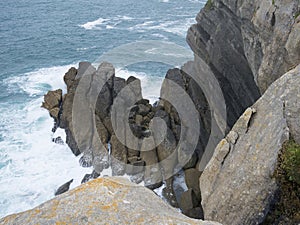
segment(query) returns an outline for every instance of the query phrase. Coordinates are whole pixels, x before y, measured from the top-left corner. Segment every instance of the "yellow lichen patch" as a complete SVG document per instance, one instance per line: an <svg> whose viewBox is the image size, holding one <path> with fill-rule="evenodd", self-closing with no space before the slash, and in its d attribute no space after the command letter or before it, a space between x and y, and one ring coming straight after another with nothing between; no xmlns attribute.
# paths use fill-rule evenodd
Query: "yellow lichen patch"
<svg viewBox="0 0 300 225"><path fill-rule="evenodd" d="M228 143L226 139L222 139L218 145L217 148L220 148L218 149L223 148L224 145Z"/></svg>
<svg viewBox="0 0 300 225"><path fill-rule="evenodd" d="M13 214L11 215L10 215L4 218L2 222L0 223L5 224L6 224L10 221L14 220L17 216L19 214Z"/></svg>
<svg viewBox="0 0 300 225"><path fill-rule="evenodd" d="M60 221L61 222L56 222L55 225L71 225L71 223L62 222Z"/></svg>
<svg viewBox="0 0 300 225"><path fill-rule="evenodd" d="M107 211L117 211L118 209L118 204L115 200L114 202L111 202L113 203L109 205L105 205L100 207L102 209L100 210Z"/></svg>

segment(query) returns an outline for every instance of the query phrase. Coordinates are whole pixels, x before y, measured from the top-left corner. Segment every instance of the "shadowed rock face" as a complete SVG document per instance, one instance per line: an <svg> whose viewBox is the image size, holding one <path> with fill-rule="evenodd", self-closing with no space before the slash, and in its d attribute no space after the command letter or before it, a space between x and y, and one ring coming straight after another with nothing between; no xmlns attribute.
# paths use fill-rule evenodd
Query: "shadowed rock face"
<svg viewBox="0 0 300 225"><path fill-rule="evenodd" d="M299 1L295 0L280 1L256 0L252 1L248 0L244 1L232 0L210 0L211 4L206 6L197 16L197 23L190 28L187 35L187 41L194 52L196 54L207 62L215 71L216 76L219 77L223 84L229 83L236 98L240 100L243 96L246 102L240 102L240 104L249 104L246 100L257 97L257 88L253 85L256 83L262 94L268 88L270 84L289 70L299 64L300 58L300 46L299 42L300 36L300 18L295 16L299 11L300 5Z"/></svg>
<svg viewBox="0 0 300 225"><path fill-rule="evenodd" d="M150 190L144 187L136 185L123 178L113 177L115 178L100 178L87 183L78 187L43 204L31 210L21 213L11 215L0 220L0 224L10 225L11 224L76 224L188 224L211 225L217 225L220 223L206 221L196 220L186 217L166 204Z"/></svg>
<svg viewBox="0 0 300 225"><path fill-rule="evenodd" d="M233 127L229 134L219 143L211 160L204 171L200 179L200 186L202 197L202 204L204 211L205 219L215 220L227 225L252 224L260 224L269 210L270 205L274 202L274 196L278 187L274 176L273 175L278 163L280 149L285 141L291 136L296 142L300 143L300 88L300 65L294 69L290 71L272 84L261 98L252 106L246 110Z"/></svg>
<svg viewBox="0 0 300 225"><path fill-rule="evenodd" d="M198 169L203 170L210 158L217 144L231 128L247 107L251 106L272 83L285 73L300 63L300 17L296 18L296 14L300 9L299 1L294 0L282 1L266 1L210 0L208 4L204 7L196 17L197 23L191 26L187 34L187 41L194 53L195 57L194 61L186 63L181 69L173 69L167 72L166 79L170 79L186 90L198 110L201 122L201 133L196 150L198 157ZM226 104L226 116L216 113L220 107L219 100L214 88L209 88L208 79L207 65L211 71L221 89ZM170 116L170 120L176 121L176 116L172 115L174 110L166 102L162 102ZM170 90L164 89L164 84L160 93L166 93ZM219 122L226 125L227 129L220 128ZM191 74L198 78L198 81L189 77ZM176 137L176 125L173 129Z"/></svg>

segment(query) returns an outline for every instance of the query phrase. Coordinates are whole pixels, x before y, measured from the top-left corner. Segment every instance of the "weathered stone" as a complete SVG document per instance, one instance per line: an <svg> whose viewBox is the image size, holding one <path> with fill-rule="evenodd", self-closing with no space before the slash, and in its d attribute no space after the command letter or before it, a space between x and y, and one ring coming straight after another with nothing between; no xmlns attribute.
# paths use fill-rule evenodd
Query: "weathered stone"
<svg viewBox="0 0 300 225"><path fill-rule="evenodd" d="M195 207L197 208L193 208L188 210L184 212L183 211L184 215L185 215L191 218L198 219L202 219L203 221L204 217L203 211L202 207Z"/></svg>
<svg viewBox="0 0 300 225"><path fill-rule="evenodd" d="M198 158L197 154L194 152L192 155L192 156L188 162L183 166L183 169L186 170L193 168L195 168L196 164L197 164ZM178 154L180 158L180 153L178 153Z"/></svg>
<svg viewBox="0 0 300 225"><path fill-rule="evenodd" d="M167 134L162 142L157 147L157 151L158 159L163 169L165 178L168 178L173 175L174 171L174 169L177 165L178 163L177 158L176 145L176 141L174 136L171 130L169 129L167 132Z"/></svg>
<svg viewBox="0 0 300 225"><path fill-rule="evenodd" d="M184 171L185 175L185 181L188 188L193 190L197 198L200 200L201 198L200 188L199 183L199 179L202 173L196 169L192 168Z"/></svg>
<svg viewBox="0 0 300 225"><path fill-rule="evenodd" d="M193 190L191 189L188 190L182 194L179 203L180 209L184 212L185 212L192 209L197 207L198 206L200 202L197 198Z"/></svg>
<svg viewBox="0 0 300 225"><path fill-rule="evenodd" d="M142 145L141 150L140 156L143 161L145 161L146 164L144 178L145 186L149 187L150 189L154 189L160 187L162 184L163 178L161 173L161 169L159 165L158 160L156 148L155 148L151 150L147 150L147 149L151 149L151 147L155 147L155 143L153 138L151 137L147 139L149 140L148 141L144 141Z"/></svg>
<svg viewBox="0 0 300 225"><path fill-rule="evenodd" d="M113 175L122 175L125 173L125 169L127 162L127 151L126 146L123 145L118 139L115 135L113 135L110 142L111 144L111 163L112 171Z"/></svg>
<svg viewBox="0 0 300 225"><path fill-rule="evenodd" d="M60 89L53 91L47 91L49 92L45 95L44 96L44 101L42 105L42 107L48 110L52 110L54 108L59 108L60 104L62 100L62 90Z"/></svg>
<svg viewBox="0 0 300 225"><path fill-rule="evenodd" d="M260 224L263 220L269 209L270 205L274 200L274 196L278 188L273 174L278 162L278 155L282 146L283 142L289 139L289 133L294 138L299 139L300 123L300 94L299 90L300 82L300 65L290 71L272 84L260 99L243 114L233 127L228 136L219 143L212 158L200 178L200 184L204 214L206 219L214 219L225 224Z"/></svg>
<svg viewBox="0 0 300 225"><path fill-rule="evenodd" d="M64 81L67 86L68 93L69 92L71 91L71 87L75 80L77 73L77 69L73 67L72 66L64 76Z"/></svg>
<svg viewBox="0 0 300 225"><path fill-rule="evenodd" d="M91 181L76 188L45 203L29 211L11 215L1 219L0 224L6 225L19 224L61 224L159 224L163 223L180 224L219 225L215 222L197 220L191 219L181 214L176 210L169 206L151 191L146 188L134 184L123 178L113 177L115 178L101 178Z"/></svg>

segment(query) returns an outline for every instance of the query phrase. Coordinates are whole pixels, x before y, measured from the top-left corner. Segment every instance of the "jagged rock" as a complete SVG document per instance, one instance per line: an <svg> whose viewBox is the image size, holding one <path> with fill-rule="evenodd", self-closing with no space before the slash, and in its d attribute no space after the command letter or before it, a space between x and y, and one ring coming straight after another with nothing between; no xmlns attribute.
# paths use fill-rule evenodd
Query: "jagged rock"
<svg viewBox="0 0 300 225"><path fill-rule="evenodd" d="M171 129L167 130L167 133L162 143L157 146L157 156L163 170L165 178L168 178L174 174L174 169L177 165L178 163L177 159L176 144L176 140L171 130L169 130Z"/></svg>
<svg viewBox="0 0 300 225"><path fill-rule="evenodd" d="M220 225L214 222L191 219L185 216L166 204L157 196L151 191L146 188L134 184L123 178L113 177L115 178L101 178L91 181L76 188L45 203L29 211L11 215L1 219L0 224L26 224L30 225L35 224L52 224L56 223L65 224L159 224L163 223L178 224Z"/></svg>
<svg viewBox="0 0 300 225"><path fill-rule="evenodd" d="M192 168L184 171L185 175L185 181L188 188L193 190L197 198L200 200L201 196L199 183L199 179L202 173L196 169Z"/></svg>
<svg viewBox="0 0 300 225"><path fill-rule="evenodd" d="M68 191L72 182L73 182L73 179L71 179L71 180L67 182L58 188L56 192L55 191L55 196L59 195Z"/></svg>
<svg viewBox="0 0 300 225"><path fill-rule="evenodd" d="M64 77L64 81L67 86L67 90L68 92L72 92L72 90L71 89L74 83L77 73L77 69L73 67L71 67L65 75Z"/></svg>
<svg viewBox="0 0 300 225"><path fill-rule="evenodd" d="M125 173L125 169L127 162L127 148L120 142L116 136L117 135L113 135L111 138L111 162L112 172L114 176L122 175Z"/></svg>
<svg viewBox="0 0 300 225"><path fill-rule="evenodd" d="M45 95L44 96L44 101L42 105L45 109L51 110L51 109L59 107L60 104L62 99L62 90L60 89L53 91L47 91L49 92Z"/></svg>
<svg viewBox="0 0 300 225"><path fill-rule="evenodd" d="M197 207L198 206L200 202L197 198L193 190L191 189L190 189L182 193L179 203L180 208L183 212L183 213L187 212L187 211Z"/></svg>
<svg viewBox="0 0 300 225"><path fill-rule="evenodd" d="M278 155L282 146L283 142L289 139L289 134L300 143L300 137L299 133L300 129L300 94L299 90L300 84L300 65L293 69L273 83L259 100L254 105L247 109L233 127L231 132L218 145L212 158L200 178L200 186L205 219L213 219L223 223L232 225L237 224L260 224L269 210L270 204L274 201L274 197L278 187L273 176L278 160Z"/></svg>
<svg viewBox="0 0 300 225"><path fill-rule="evenodd" d="M68 92L63 98L61 122L59 126L65 130L67 136L66 141L69 146L75 155L83 154L80 160L81 165L86 166L93 166L95 170L99 173L108 166L109 162L108 153L108 143L112 140L112 147L114 174L123 174L124 170L123 166L120 167L118 161L127 163L126 147L116 142L116 138L110 137L115 134L115 129L119 130L127 140L123 142L133 142L130 138L125 136L125 125L126 121L116 119L121 117L125 118L124 109L128 108L131 101L136 102L142 98L140 80L136 78L131 77L126 80L115 76L115 68L109 63L103 61L96 70L89 62L80 62L78 69L72 68L64 75L64 80L67 85ZM112 106L116 98L121 104L122 109L112 112ZM135 150L130 150L128 156L139 156L139 152ZM144 131L144 127L138 127L137 131L138 135L142 136ZM126 85L128 86L126 93L119 97L118 95L122 92ZM116 147L120 149L117 152ZM60 113L55 111L54 113ZM136 147L138 148L138 142Z"/></svg>
<svg viewBox="0 0 300 225"><path fill-rule="evenodd" d="M95 179L99 177L101 175L94 170L91 174L86 174L83 178L81 182L81 184L85 183L93 179Z"/></svg>
<svg viewBox="0 0 300 225"><path fill-rule="evenodd" d="M44 102L42 103L42 107L48 110L50 114L50 116L54 118L57 122L59 120L59 116L61 101L62 103L62 90L60 89L53 91L47 91L49 92L45 95L44 96Z"/></svg>
<svg viewBox="0 0 300 225"><path fill-rule="evenodd" d="M151 136L146 143L146 141L143 142L141 149L140 156L143 161L145 161L146 165L145 169L144 178L145 186L149 187L151 189L155 189L161 186L162 184L163 178L161 173L161 169L159 165L158 160L156 148L152 149L153 150L146 150L151 148L153 146L155 147L155 143L153 138Z"/></svg>
<svg viewBox="0 0 300 225"><path fill-rule="evenodd" d="M241 111L252 104L259 96L258 90L255 86L257 85L262 93L265 91L270 84L290 69L299 63L300 48L299 41L300 37L299 30L300 24L296 21L295 16L299 9L299 1L295 0L283 1L261 1L211 0L209 6L204 8L197 16L197 23L190 28L187 35L187 41L196 55L197 55L208 63L214 71L217 78L221 81L224 92L228 101L231 105L233 117L239 116Z"/></svg>
<svg viewBox="0 0 300 225"><path fill-rule="evenodd" d="M64 145L64 142L60 136L57 137L52 139L53 142L60 145Z"/></svg>

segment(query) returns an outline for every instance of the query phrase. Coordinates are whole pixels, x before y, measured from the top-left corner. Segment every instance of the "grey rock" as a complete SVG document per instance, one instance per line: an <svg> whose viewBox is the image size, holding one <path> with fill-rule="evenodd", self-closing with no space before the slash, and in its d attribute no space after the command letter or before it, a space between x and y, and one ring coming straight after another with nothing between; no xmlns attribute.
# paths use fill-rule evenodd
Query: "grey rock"
<svg viewBox="0 0 300 225"><path fill-rule="evenodd" d="M187 212L187 211L197 207L198 206L200 202L197 198L193 190L192 189L188 189L190 190L185 191L181 196L179 203L180 208L183 212Z"/></svg>
<svg viewBox="0 0 300 225"><path fill-rule="evenodd" d="M165 203L151 191L144 187L134 184L123 178L117 177L112 178L99 178L82 185L39 206L31 210L8 216L0 220L0 225L25 224L31 225L36 224L53 224L57 223L66 224L163 224L179 224L220 225L219 223L192 219L183 215L176 210Z"/></svg>
<svg viewBox="0 0 300 225"><path fill-rule="evenodd" d="M162 184L163 178L161 172L161 170L158 159L156 148L152 149L153 150L146 150L151 148L153 146L155 147L155 143L153 138L151 137L147 139L149 140L148 141L144 141L141 147L141 149L140 156L143 161L145 161L146 165L144 174L144 178L145 186L149 187L150 189L154 189L160 187Z"/></svg>
<svg viewBox="0 0 300 225"><path fill-rule="evenodd" d="M44 96L44 102L42 103L42 107L48 110L50 114L50 116L54 118L56 120L54 121L59 121L60 117L59 119L60 108L62 100L62 91L63 90L59 89L54 91L50 91L45 95Z"/></svg>
<svg viewBox="0 0 300 225"><path fill-rule="evenodd" d="M193 190L196 196L199 200L201 199L201 195L200 191L199 180L202 173L196 169L192 168L184 171L185 177L185 181L188 188Z"/></svg>
<svg viewBox="0 0 300 225"><path fill-rule="evenodd" d="M278 160L278 155L282 146L283 142L289 139L289 134L299 142L300 120L300 94L299 90L300 82L300 64L295 69L290 71L273 83L259 100L252 106L246 110L233 127L231 132L218 145L212 158L200 178L200 186L205 219L213 219L225 224L258 224L262 222L269 209L270 205L274 200L274 196L278 187L273 176Z"/></svg>
<svg viewBox="0 0 300 225"><path fill-rule="evenodd" d="M55 193L55 196L59 195L68 191L72 182L73 182L73 179L71 179L71 180L67 182L58 188Z"/></svg>
<svg viewBox="0 0 300 225"><path fill-rule="evenodd" d="M127 162L127 148L120 142L116 136L117 135L113 135L110 142L111 144L111 162L112 172L114 176L122 175L125 174L125 169Z"/></svg>
<svg viewBox="0 0 300 225"><path fill-rule="evenodd" d="M191 218L198 219L202 219L203 221L204 217L203 211L202 207L195 207L197 208L193 208L188 210L184 212L183 211L184 215L185 215Z"/></svg>

